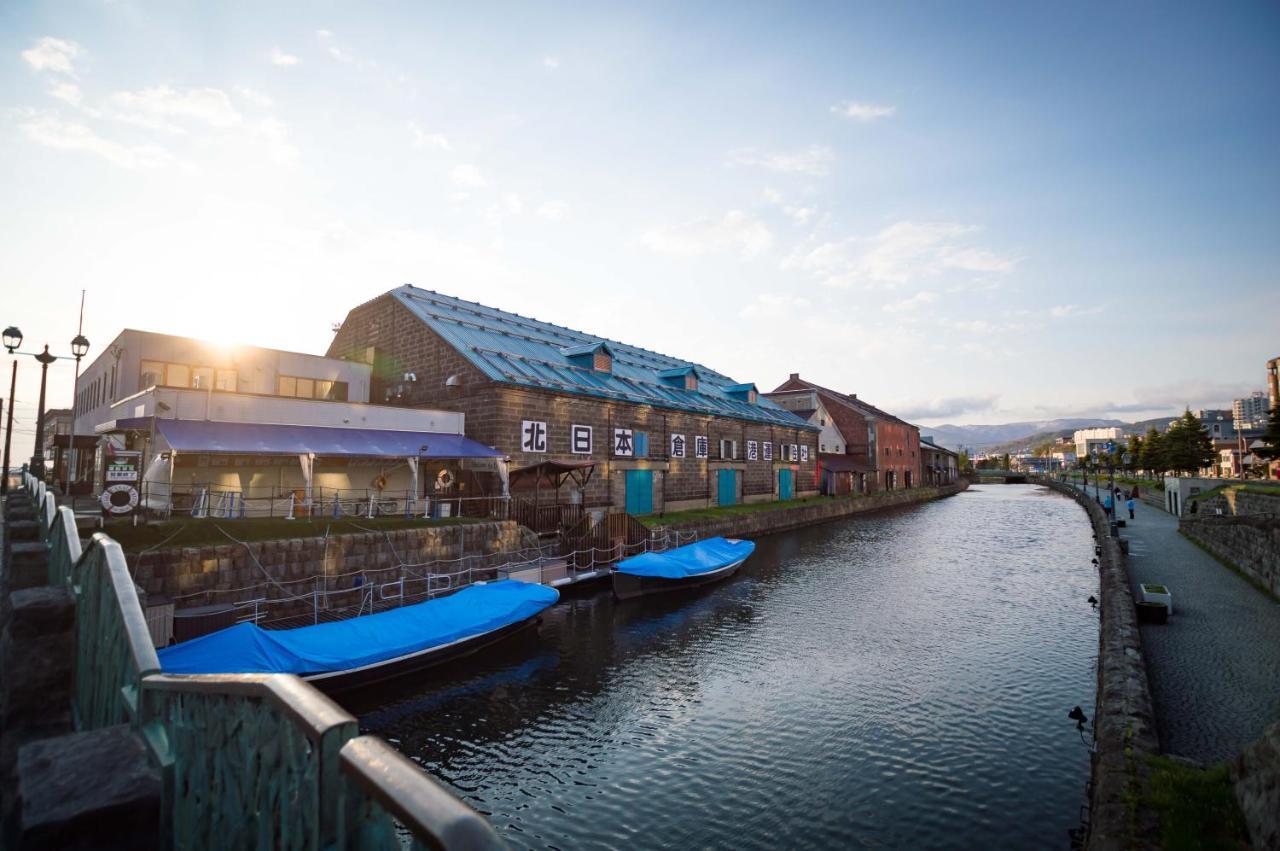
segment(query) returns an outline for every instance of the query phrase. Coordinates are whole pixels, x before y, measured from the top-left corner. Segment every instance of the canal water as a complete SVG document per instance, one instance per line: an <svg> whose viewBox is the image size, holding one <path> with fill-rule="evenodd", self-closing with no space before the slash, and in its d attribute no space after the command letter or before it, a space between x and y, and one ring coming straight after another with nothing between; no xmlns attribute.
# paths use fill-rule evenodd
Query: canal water
<svg viewBox="0 0 1280 851"><path fill-rule="evenodd" d="M539 848L1017 848L1064 847L1079 818L1089 771L1089 749L1066 713L1077 704L1092 716L1098 619L1086 600L1097 593L1090 527L1077 504L1036 485L989 485L937 502L766 537L735 579L689 595L615 602L607 589L570 595L546 614L540 630L493 653L439 669L426 680L362 696L356 711L364 730L380 734L485 815L512 846Z"/></svg>

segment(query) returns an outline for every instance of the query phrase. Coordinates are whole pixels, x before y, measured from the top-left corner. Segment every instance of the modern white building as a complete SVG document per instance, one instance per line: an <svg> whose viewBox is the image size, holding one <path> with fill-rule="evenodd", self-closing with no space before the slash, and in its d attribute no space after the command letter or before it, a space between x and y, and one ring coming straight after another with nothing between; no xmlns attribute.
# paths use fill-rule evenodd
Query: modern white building
<svg viewBox="0 0 1280 851"><path fill-rule="evenodd" d="M1105 451L1105 446L1108 442L1119 444L1123 439L1123 430L1119 427L1098 427L1078 430L1073 433L1077 456L1082 458L1092 454L1095 448L1100 452Z"/></svg>
<svg viewBox="0 0 1280 851"><path fill-rule="evenodd" d="M1266 428L1269 418L1269 401L1268 394L1263 391L1255 391L1249 397L1233 400L1232 413L1236 430L1259 429Z"/></svg>
<svg viewBox="0 0 1280 851"><path fill-rule="evenodd" d="M254 347L223 349L201 341L131 330L123 332L82 375L77 394L77 431L96 436L94 486L106 499L114 484L118 504L131 499L154 511L226 516L423 512L432 501L454 513L483 506L465 504L484 494L507 493L506 462L501 452L464 437L464 415L458 412L368 404L370 364Z"/></svg>

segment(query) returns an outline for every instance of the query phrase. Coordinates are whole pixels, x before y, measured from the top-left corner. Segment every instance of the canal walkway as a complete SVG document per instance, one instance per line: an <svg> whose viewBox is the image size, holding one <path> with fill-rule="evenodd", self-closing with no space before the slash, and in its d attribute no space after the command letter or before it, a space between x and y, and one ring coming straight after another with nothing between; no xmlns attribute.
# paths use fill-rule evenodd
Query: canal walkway
<svg viewBox="0 0 1280 851"><path fill-rule="evenodd" d="M1163 751L1207 763L1229 760L1280 717L1280 605L1180 534L1176 516L1139 502L1135 520L1127 521L1121 535L1129 540L1128 572L1136 599L1140 583L1165 584L1172 591L1175 613L1166 625L1142 624L1141 636L1156 715L1156 726Z"/></svg>

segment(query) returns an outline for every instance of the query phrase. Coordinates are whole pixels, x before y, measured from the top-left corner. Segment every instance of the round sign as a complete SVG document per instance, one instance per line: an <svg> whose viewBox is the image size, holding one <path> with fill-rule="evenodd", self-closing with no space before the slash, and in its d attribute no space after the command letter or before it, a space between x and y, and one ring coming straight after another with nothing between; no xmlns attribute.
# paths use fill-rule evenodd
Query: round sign
<svg viewBox="0 0 1280 851"><path fill-rule="evenodd" d="M100 503L105 511L115 514L123 514L131 512L139 504L139 495L137 489L131 484L116 484L107 487L100 496Z"/></svg>

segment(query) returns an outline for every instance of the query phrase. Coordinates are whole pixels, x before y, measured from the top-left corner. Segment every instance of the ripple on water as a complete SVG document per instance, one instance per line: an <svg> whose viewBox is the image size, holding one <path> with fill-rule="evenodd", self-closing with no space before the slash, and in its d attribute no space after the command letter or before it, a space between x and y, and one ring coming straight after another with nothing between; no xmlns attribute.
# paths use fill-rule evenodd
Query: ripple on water
<svg viewBox="0 0 1280 851"><path fill-rule="evenodd" d="M1092 706L1097 618L1084 600L1097 591L1090 528L1075 503L1033 486L1008 485L973 489L948 500L765 538L738 578L695 595L615 603L607 592L567 600L547 613L539 636L440 671L419 685L367 696L361 726L399 741L396 745L481 811L514 846L546 848L1007 847L1058 846L1076 822L1088 769L1088 751L1064 715L1072 705Z"/></svg>

